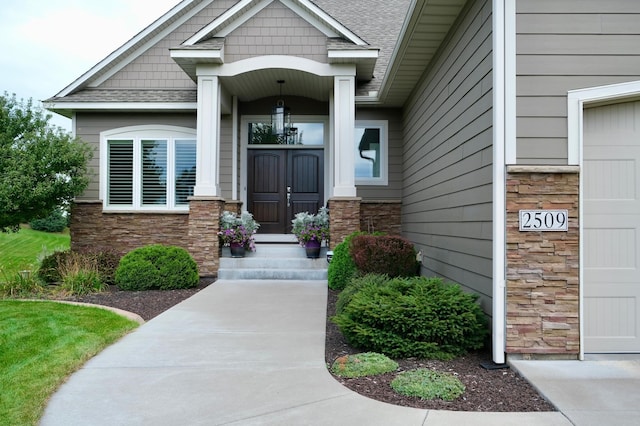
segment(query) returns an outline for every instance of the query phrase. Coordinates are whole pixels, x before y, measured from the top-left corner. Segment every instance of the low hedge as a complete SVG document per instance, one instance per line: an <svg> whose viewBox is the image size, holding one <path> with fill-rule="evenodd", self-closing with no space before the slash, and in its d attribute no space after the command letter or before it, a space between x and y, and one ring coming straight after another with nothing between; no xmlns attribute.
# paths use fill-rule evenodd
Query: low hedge
<svg viewBox="0 0 640 426"><path fill-rule="evenodd" d="M121 259L115 274L115 282L121 290L177 289L190 288L198 285L199 279L197 264L185 249L173 246L151 245L132 250Z"/></svg>

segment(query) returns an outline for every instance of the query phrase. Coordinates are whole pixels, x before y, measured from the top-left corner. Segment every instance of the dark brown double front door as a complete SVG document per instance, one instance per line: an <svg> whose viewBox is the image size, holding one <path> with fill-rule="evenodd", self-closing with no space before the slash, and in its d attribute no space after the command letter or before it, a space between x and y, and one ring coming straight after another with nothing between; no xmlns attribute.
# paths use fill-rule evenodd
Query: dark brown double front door
<svg viewBox="0 0 640 426"><path fill-rule="evenodd" d="M324 180L324 151L316 149L248 149L248 186L247 191L248 209L260 225L260 233L282 234L291 232L291 221L296 213L306 211L315 214L324 202L323 186Z"/></svg>

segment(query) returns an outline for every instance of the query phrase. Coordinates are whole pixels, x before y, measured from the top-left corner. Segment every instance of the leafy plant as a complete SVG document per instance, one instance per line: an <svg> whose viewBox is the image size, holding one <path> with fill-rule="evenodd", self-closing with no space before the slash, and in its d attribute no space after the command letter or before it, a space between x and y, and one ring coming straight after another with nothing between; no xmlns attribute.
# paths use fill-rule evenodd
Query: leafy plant
<svg viewBox="0 0 640 426"><path fill-rule="evenodd" d="M383 354L369 352L352 355L347 355L337 358L332 365L331 372L337 376L351 378L382 374L398 370L399 364Z"/></svg>
<svg viewBox="0 0 640 426"><path fill-rule="evenodd" d="M486 317L476 302L477 296L463 292L458 285L446 284L439 278L415 277L411 278L393 278L386 285L373 284L365 285L352 295L349 303L344 305L342 312L332 318L350 344L361 349L383 353L394 358L415 357L441 359L450 359L463 354L469 350L483 347L488 331Z"/></svg>
<svg viewBox="0 0 640 426"><path fill-rule="evenodd" d="M308 212L301 212L297 213L292 221L292 232L296 237L301 245L303 246L308 242L312 240L320 242L329 239L329 215L327 207L321 207L317 214L311 214Z"/></svg>
<svg viewBox="0 0 640 426"><path fill-rule="evenodd" d="M331 290L343 290L347 285L351 279L357 275L358 271L357 267L351 255L350 247L352 239L359 235L364 235L367 233L361 232L354 232L345 238L343 242L339 243L333 250L333 256L328 267L328 285Z"/></svg>
<svg viewBox="0 0 640 426"><path fill-rule="evenodd" d="M385 274L391 277L404 276L404 277L415 276L417 271L416 251L411 243L404 238L398 236L380 235L358 235L353 238L350 247L350 252L355 264L360 272L364 274L370 273Z"/></svg>
<svg viewBox="0 0 640 426"><path fill-rule="evenodd" d="M391 387L397 392L403 395L418 397L425 400L429 400L438 398L447 401L451 401L461 396L465 391L465 386L458 378L451 374L433 371L425 368L401 372L391 383Z"/></svg>
<svg viewBox="0 0 640 426"><path fill-rule="evenodd" d="M255 251L255 243L254 236L260 225L254 219L251 213L245 211L239 217L235 212L224 211L220 219L220 230L218 233L219 238L223 245L228 245L232 243L240 244L248 250Z"/></svg>
<svg viewBox="0 0 640 426"><path fill-rule="evenodd" d="M131 251L121 259L115 274L115 281L119 288L124 290L173 289L189 288L197 286L199 279L197 264L185 249L173 246L149 245Z"/></svg>
<svg viewBox="0 0 640 426"><path fill-rule="evenodd" d="M56 251L44 257L41 261L37 273L38 277L48 284L59 283L62 281L59 271L59 266L70 255L71 251L69 249L64 251Z"/></svg>

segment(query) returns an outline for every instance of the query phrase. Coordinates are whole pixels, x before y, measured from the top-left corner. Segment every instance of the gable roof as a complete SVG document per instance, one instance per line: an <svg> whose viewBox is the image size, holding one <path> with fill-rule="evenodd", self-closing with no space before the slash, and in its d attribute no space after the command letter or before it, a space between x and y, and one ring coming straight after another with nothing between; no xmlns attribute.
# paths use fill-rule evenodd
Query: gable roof
<svg viewBox="0 0 640 426"><path fill-rule="evenodd" d="M382 104L401 106L420 77L467 0L324 0L238 0L226 11L201 28L170 53L180 66L180 51L189 51L188 55L219 63L224 60L224 41L214 36L224 37L274 1L279 1L327 36L328 59L331 63L358 62L360 74L374 77L358 83L356 101L360 103ZM50 108L63 111L63 103L88 102L92 95L97 103L118 98L116 102L136 102L129 99L144 99L129 96L122 91L108 94L101 91L100 85L193 17L211 5L222 0L183 0L169 11L89 70L44 104ZM169 99L193 99L184 90L180 96L157 96L157 102ZM151 90L147 95L150 99L160 91ZM426 33L428 40L421 39ZM146 92L138 88L137 93ZM81 94L85 89L91 92Z"/></svg>

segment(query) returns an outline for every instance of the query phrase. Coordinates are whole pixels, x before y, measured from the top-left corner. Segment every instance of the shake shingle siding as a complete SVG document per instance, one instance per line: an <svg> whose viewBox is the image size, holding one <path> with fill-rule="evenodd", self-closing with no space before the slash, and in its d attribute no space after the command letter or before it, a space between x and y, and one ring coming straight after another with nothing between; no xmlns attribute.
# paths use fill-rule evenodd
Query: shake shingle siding
<svg viewBox="0 0 640 426"><path fill-rule="evenodd" d="M588 1L582 0L518 0L516 22L517 112L517 163L522 164L567 164L567 117L566 97L569 90L640 80L640 2L633 0Z"/></svg>
<svg viewBox="0 0 640 426"><path fill-rule="evenodd" d="M492 79L491 1L477 0L468 3L429 69L425 73L414 95L405 108L404 127L403 178L403 231L424 254L423 273L439 275L461 284L469 290L481 294L483 309L491 312L492 262Z"/></svg>

